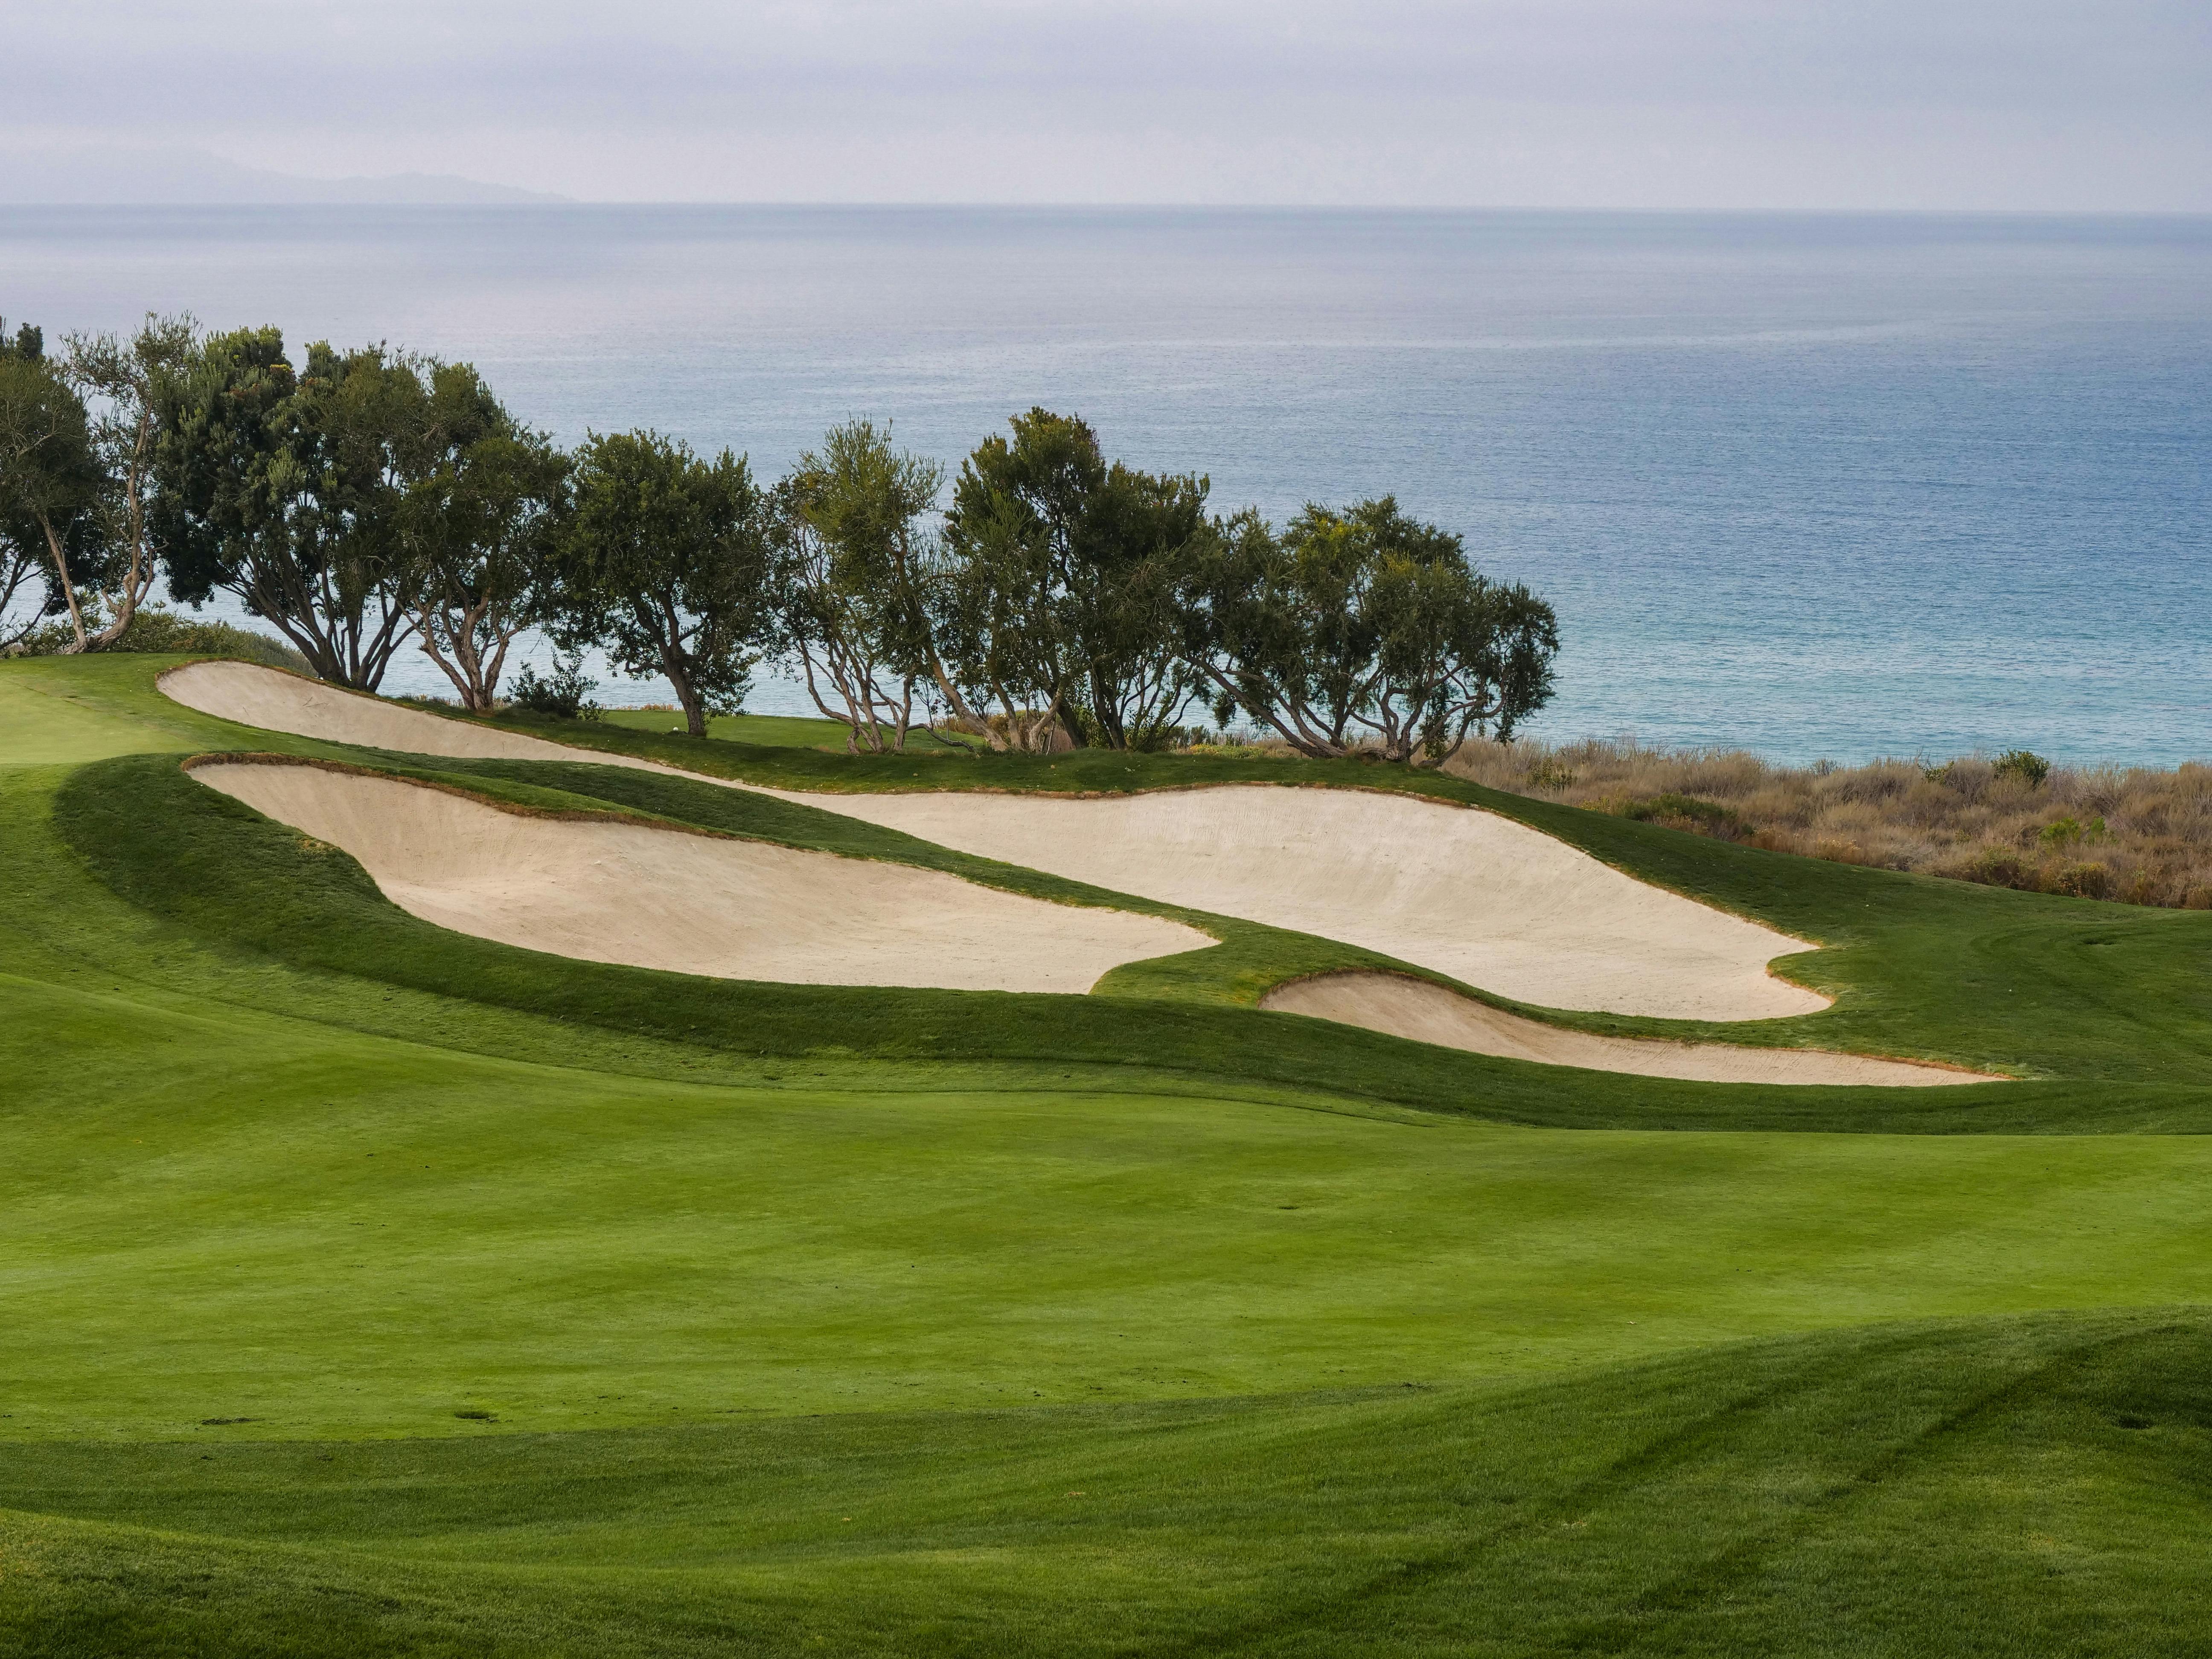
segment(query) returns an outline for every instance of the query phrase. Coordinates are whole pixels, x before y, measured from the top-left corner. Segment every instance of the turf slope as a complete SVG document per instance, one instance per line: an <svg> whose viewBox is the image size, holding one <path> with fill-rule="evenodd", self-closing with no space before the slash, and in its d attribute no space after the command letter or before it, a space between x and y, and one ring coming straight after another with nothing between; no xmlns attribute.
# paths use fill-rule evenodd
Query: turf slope
<svg viewBox="0 0 2212 1659"><path fill-rule="evenodd" d="M2211 1371L2212 1140L2163 1133L2205 1124L2203 921L1878 878L1576 815L1559 820L1593 845L1815 939L1835 1008L1806 1020L1940 1054L2020 1054L2045 1080L1959 1091L1752 1090L1556 1073L1257 1013L1233 995L1035 998L796 988L789 997L435 938L275 831L246 849L168 811L176 756L254 741L157 705L137 665L0 665L0 1651L45 1654L1274 1653L2179 1653L2202 1639ZM752 810L726 792L630 772L614 805L676 816ZM796 751L742 751L748 769L896 782L898 769ZM514 761L454 776L551 800L584 769ZM1220 948L1257 969L1296 945L1258 933ZM1259 1030L1320 1033L1270 1074ZM830 833L778 802L781 834Z"/></svg>

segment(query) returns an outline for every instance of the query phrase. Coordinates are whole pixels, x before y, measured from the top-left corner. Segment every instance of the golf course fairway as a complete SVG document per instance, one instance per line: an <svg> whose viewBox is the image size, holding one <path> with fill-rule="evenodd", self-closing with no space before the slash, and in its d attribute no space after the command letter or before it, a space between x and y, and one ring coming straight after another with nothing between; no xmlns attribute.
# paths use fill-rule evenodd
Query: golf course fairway
<svg viewBox="0 0 2212 1659"><path fill-rule="evenodd" d="M228 721L161 695L167 657L0 661L0 1655L53 1656L1239 1655L2160 1655L2206 1651L2212 1616L2212 917L1993 890L1769 854L1398 769L1237 756L845 757L738 720L700 740L620 723L498 722L557 751L394 751ZM984 856L820 803L927 791L1114 799L1219 783L1409 792L1500 815L1634 881L1810 947L1781 961L1803 1012L1709 1022L1522 1000L1367 943ZM1126 951L1086 994L720 978L517 947L409 915L343 849L192 779L227 755L302 760L513 813L855 861L1158 930L1164 951ZM2003 1079L1931 1089L1716 1083L1499 1059L1261 1007L1278 988L1351 973L1398 975L1563 1033L1911 1060Z"/></svg>

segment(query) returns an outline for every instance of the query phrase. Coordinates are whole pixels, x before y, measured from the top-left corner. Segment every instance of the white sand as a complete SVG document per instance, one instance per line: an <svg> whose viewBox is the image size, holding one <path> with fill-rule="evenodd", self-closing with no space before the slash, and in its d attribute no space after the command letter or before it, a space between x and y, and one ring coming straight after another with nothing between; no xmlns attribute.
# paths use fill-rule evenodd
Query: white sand
<svg viewBox="0 0 2212 1659"><path fill-rule="evenodd" d="M623 823L565 821L520 815L423 786L304 766L215 763L194 769L194 778L355 857L396 904L428 921L463 933L562 956L729 978L794 982L1081 993L1121 963L1205 947L1215 941L1180 924L1114 910L1049 903L909 866Z"/></svg>
<svg viewBox="0 0 2212 1659"><path fill-rule="evenodd" d="M201 713L252 727L328 741L406 753L453 757L583 761L666 773L679 769L617 755L582 750L465 720L451 720L260 665L235 662L212 661L188 665L161 676L158 688L173 700Z"/></svg>
<svg viewBox="0 0 2212 1659"><path fill-rule="evenodd" d="M2002 1080L1980 1074L1943 1067L1820 1051L1784 1050L1608 1037L1555 1028L1505 1012L1437 985L1385 974L1351 973L1321 976L1280 988L1262 999L1264 1009L1319 1018L1433 1044L1547 1064L1657 1077L1718 1082L1929 1086Z"/></svg>
<svg viewBox="0 0 2212 1659"><path fill-rule="evenodd" d="M970 853L1193 908L1247 918L1373 949L1515 1000L1543 1006L1710 1020L1756 1019L1819 1011L1828 1000L1767 974L1769 959L1813 947L1780 933L1633 879L1565 843L1497 814L1399 794L1251 785L1079 800L976 793L808 794L790 797Z"/></svg>
<svg viewBox="0 0 2212 1659"><path fill-rule="evenodd" d="M1383 793L1250 785L1082 801L963 792L860 794L763 792L910 833L945 846L1156 900L1258 921L1376 950L1515 1000L1547 1006L1711 1020L1768 1018L1819 1011L1827 1000L1766 973L1771 958L1811 948L1807 943L1632 878L1561 842L1494 813ZM209 662L171 672L161 688L185 705L242 724L337 742L431 755L586 761L673 773L678 769L564 745L407 709L252 665Z"/></svg>

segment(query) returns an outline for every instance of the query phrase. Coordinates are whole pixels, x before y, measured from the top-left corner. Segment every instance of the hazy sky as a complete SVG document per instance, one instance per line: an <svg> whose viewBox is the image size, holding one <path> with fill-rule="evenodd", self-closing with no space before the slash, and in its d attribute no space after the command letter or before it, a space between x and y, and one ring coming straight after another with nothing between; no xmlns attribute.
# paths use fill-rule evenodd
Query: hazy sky
<svg viewBox="0 0 2212 1659"><path fill-rule="evenodd" d="M757 4L611 0L177 0L18 3L9 6L0 144L198 146L246 164L325 176L425 170L604 199L1326 203L1651 207L1817 206L2212 210L2212 7L2203 0L1474 0L1460 4L1281 0L1173 5L1102 0Z"/></svg>

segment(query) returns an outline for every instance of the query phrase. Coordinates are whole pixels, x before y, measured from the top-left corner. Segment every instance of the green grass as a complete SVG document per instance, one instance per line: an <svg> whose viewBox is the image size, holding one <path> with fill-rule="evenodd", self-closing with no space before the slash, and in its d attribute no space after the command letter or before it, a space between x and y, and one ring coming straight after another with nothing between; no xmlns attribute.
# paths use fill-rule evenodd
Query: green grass
<svg viewBox="0 0 2212 1659"><path fill-rule="evenodd" d="M12 1462L0 1522L0 1638L24 1656L712 1654L1405 1655L2162 1655L2201 1652L2212 1608L2198 1541L2212 1511L2212 1321L2192 1311L1920 1327L1721 1350L1519 1389L1392 1389L1151 1407L823 1416L568 1435L517 1434L495 1423L441 1442L264 1442L214 1426L170 1444L38 1447Z"/></svg>
<svg viewBox="0 0 2212 1659"><path fill-rule="evenodd" d="M222 742L240 728L209 720L166 700L152 689L152 676L130 658L0 659L0 767L72 763L118 755L189 747L205 742ZM157 672L168 660L154 659Z"/></svg>
<svg viewBox="0 0 2212 1659"><path fill-rule="evenodd" d="M1 1224L13 1322L49 1336L0 1360L9 1435L179 1434L206 1416L253 1416L283 1434L451 1431L453 1409L482 1405L532 1427L654 1420L671 1409L801 1410L1283 1391L1311 1385L1475 1377L1875 1318L2187 1300L2212 1291L2212 1139L1575 1133L1360 1111L1314 1095L1237 1099L1029 1074L943 1088L927 1067L879 1066L863 1089L778 1069L774 1084L702 1085L452 1051L239 1008L163 1009L111 989L57 988L25 978L8 987L21 1018L3 1061L40 1087L4 1116L12 1188Z"/></svg>
<svg viewBox="0 0 2212 1659"><path fill-rule="evenodd" d="M178 756L279 748L435 777L539 806L603 808L952 870L1066 902L1110 897L755 796L608 768L414 760L268 738L168 706L141 661L0 665L0 1655L71 1656L860 1654L2169 1654L2204 1650L2203 1533L2212 1513L2212 1142L2207 1127L2207 919L1978 890L1762 854L1631 822L1514 803L1615 863L1824 940L1803 975L1843 994L1813 1030L2028 1065L2048 1080L1957 1091L1770 1090L1609 1077L1486 1060L1237 1006L1255 981L1328 943L1212 918L1224 943L1086 998L749 986L564 961L442 933L385 903L355 865L190 781ZM1094 787L1277 772L1406 787L1396 775L1242 760L858 761L796 749L668 739L669 751L814 785L968 775L999 787Z"/></svg>
<svg viewBox="0 0 2212 1659"><path fill-rule="evenodd" d="M712 739L737 742L752 746L824 750L842 755L846 752L850 731L841 722L816 717L744 714L708 717L708 735ZM624 731L660 735L685 734L680 711L631 708L605 709L598 721L572 724L605 724ZM918 753L963 753L962 745L941 741L926 730L912 730L908 736L908 750ZM552 723L563 731L572 723Z"/></svg>

